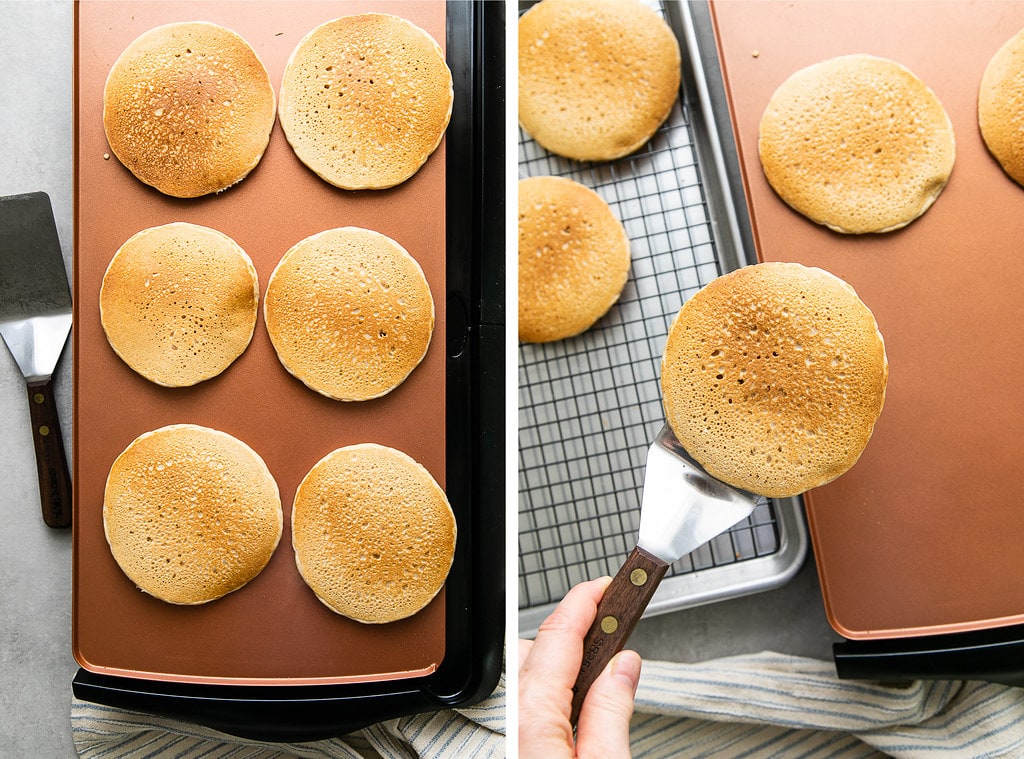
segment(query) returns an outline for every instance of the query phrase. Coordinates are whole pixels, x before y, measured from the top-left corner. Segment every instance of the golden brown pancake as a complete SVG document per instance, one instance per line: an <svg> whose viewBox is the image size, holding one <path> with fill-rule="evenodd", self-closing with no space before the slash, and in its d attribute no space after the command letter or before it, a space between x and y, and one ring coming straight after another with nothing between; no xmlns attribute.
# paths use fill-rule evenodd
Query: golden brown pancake
<svg viewBox="0 0 1024 759"><path fill-rule="evenodd" d="M140 180L166 194L178 197L195 197L224 190L247 176L260 160L268 144L275 117L275 94L265 67L247 42L232 31L206 21L171 23L145 32L125 49L110 70L104 89L103 121L107 138L114 155Z"/></svg>
<svg viewBox="0 0 1024 759"><path fill-rule="evenodd" d="M415 174L440 143L451 116L454 93L451 73L439 45L429 34L407 20L386 14L373 13L336 18L313 29L294 49L282 79L279 110L282 127L298 158L328 183L346 189L379 189L395 186Z"/></svg>
<svg viewBox="0 0 1024 759"><path fill-rule="evenodd" d="M987 65L980 84L978 103L979 126L984 140L989 150L1010 177L1024 186L1024 30L1021 30L1004 44L995 54Z"/></svg>
<svg viewBox="0 0 1024 759"><path fill-rule="evenodd" d="M250 447L225 432L190 424L167 426L138 436L115 460L107 477L102 515L105 535L117 564L140 589L160 599L175 604L202 604L241 588L259 574L268 563L280 539L283 526L283 514L277 485L261 458Z"/></svg>
<svg viewBox="0 0 1024 759"><path fill-rule="evenodd" d="M737 487L769 497L791 496L831 481L852 467L868 442L883 405L888 369L883 340L872 314L850 285L826 271L791 263L766 263L743 268L715 279L683 304L670 329L662 363L662 391L668 422L685 449L712 475Z"/></svg>
<svg viewBox="0 0 1024 759"><path fill-rule="evenodd" d="M933 91L906 67L890 60L857 53L827 60L795 72L774 92L761 119L759 133L759 155L766 178L778 195L790 206L813 221L841 233L887 232L903 227L924 213L939 195L949 179L955 159L955 141L951 121Z"/></svg>
<svg viewBox="0 0 1024 759"><path fill-rule="evenodd" d="M618 299L627 279L630 262L629 241L622 225L602 198L590 189L569 179L556 177L533 177L519 182L519 256L518 261L519 339L526 342L548 342L579 334L592 326Z"/></svg>
<svg viewBox="0 0 1024 759"><path fill-rule="evenodd" d="M635 0L541 0L519 19L519 120L523 128L545 149L572 159L598 161L614 159L632 153L648 141L668 115L677 98L680 84L681 60L678 42L671 30L656 12Z"/></svg>
<svg viewBox="0 0 1024 759"><path fill-rule="evenodd" d="M395 241L379 233L354 226L324 231L300 241L287 252L271 275L264 302L265 321L273 345L284 368L312 389L336 400L357 401L380 397L401 384L425 356L434 327L434 307L430 289L419 264Z"/></svg>
<svg viewBox="0 0 1024 759"><path fill-rule="evenodd" d="M335 612L365 623L385 623L411 616L426 606L443 586L452 564L457 533L454 515L443 491L425 468L401 451L375 444L360 444L334 450L314 466L297 488L291 519L293 545L299 573L321 601Z"/></svg>
<svg viewBox="0 0 1024 759"><path fill-rule="evenodd" d="M124 243L107 266L100 292L100 318L111 348L135 371L159 385L174 387L189 386L220 374L248 347L257 319L259 289L257 274L250 257L230 237L210 228L179 222L142 230Z"/></svg>

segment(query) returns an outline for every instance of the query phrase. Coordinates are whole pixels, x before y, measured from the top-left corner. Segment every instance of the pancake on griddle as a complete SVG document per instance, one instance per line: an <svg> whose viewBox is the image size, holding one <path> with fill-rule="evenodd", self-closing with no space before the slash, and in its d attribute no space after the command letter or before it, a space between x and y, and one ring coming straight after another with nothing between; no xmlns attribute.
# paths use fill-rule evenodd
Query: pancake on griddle
<svg viewBox="0 0 1024 759"><path fill-rule="evenodd" d="M765 263L742 268L712 281L683 304L670 329L662 363L662 394L669 424L686 450L712 475L739 488L770 497L792 496L833 480L854 465L866 445L883 406L888 368L883 340L872 313L849 284L823 270L792 263Z"/></svg>
<svg viewBox="0 0 1024 759"><path fill-rule="evenodd" d="M980 85L978 103L979 126L984 140L989 150L1010 177L1024 186L1024 29L1007 41L994 55L986 67Z"/></svg>
<svg viewBox="0 0 1024 759"><path fill-rule="evenodd" d="M257 274L249 255L231 238L218 231L183 221L142 230L125 242L115 254L105 272L99 298L101 324L112 348L132 369L156 384L172 387L192 385L220 374L246 349L252 337L257 317L259 290Z"/></svg>
<svg viewBox="0 0 1024 759"><path fill-rule="evenodd" d="M527 342L547 342L576 335L591 327L618 299L627 279L630 262L629 240L623 227L605 201L594 191L570 179L546 176L529 178L519 181L518 323L520 340Z"/></svg>
<svg viewBox="0 0 1024 759"><path fill-rule="evenodd" d="M912 71L894 61L856 53L827 60L793 73L773 94L760 121L758 146L761 163L768 182L788 205L811 220L842 233L888 232L905 226L928 210L946 185L955 161L955 143L952 123L937 97Z"/></svg>
<svg viewBox="0 0 1024 759"><path fill-rule="evenodd" d="M263 570L279 542L283 527L283 514L277 485L260 456L241 441L224 432L191 424L176 424L139 435L114 461L106 481L102 514L105 535L115 560L127 576L142 590L171 604L207 603L244 586Z"/></svg>
<svg viewBox="0 0 1024 759"><path fill-rule="evenodd" d="M248 43L233 31L209 22L196 21L167 24L149 30L132 42L122 53L109 72L103 95L103 123L111 151L139 180L170 196L190 198L221 191L244 179L258 163L267 147L275 117L275 94L266 69Z"/></svg>
<svg viewBox="0 0 1024 759"><path fill-rule="evenodd" d="M439 45L428 33L407 20L389 14L371 13L339 17L314 28L295 48L285 68L280 91L280 120L287 139L301 161L324 180L343 189L381 189L398 185L414 175L440 144L451 115L454 95L452 76Z"/></svg>
<svg viewBox="0 0 1024 759"><path fill-rule="evenodd" d="M678 96L681 73L681 60L678 42L669 27L654 10L635 0L542 0L519 18L519 120L524 129L545 149L572 159L598 161L615 159L632 153L648 141L669 114Z"/></svg>
<svg viewBox="0 0 1024 759"><path fill-rule="evenodd" d="M296 492L291 519L293 548L299 573L321 601L335 612L364 623L385 623L411 616L426 606L441 589L452 565L457 531L454 515L442 489L424 467L401 451L375 444L360 444L337 449L318 462L303 479Z"/></svg>
<svg viewBox="0 0 1024 759"><path fill-rule="evenodd" d="M383 396L402 383L425 356L434 327L434 303L420 264L398 243L379 232L353 227L326 230L300 241L286 253L270 277L264 303L265 322L273 345L284 368L312 389L336 400L359 401Z"/></svg>

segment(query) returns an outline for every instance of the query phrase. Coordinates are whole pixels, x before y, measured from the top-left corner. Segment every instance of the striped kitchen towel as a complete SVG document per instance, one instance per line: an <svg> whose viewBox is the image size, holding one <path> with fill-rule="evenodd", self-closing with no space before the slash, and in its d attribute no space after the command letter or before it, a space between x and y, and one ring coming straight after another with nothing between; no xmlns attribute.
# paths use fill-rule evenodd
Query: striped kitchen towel
<svg viewBox="0 0 1024 759"><path fill-rule="evenodd" d="M989 683L950 681L916 681L898 685L838 680L832 663L769 652L690 664L644 661L631 733L633 759L866 759L870 757L977 759L989 757L1024 757L1024 690ZM415 716L374 725L342 739L283 745L238 739L186 723L75 701L72 707L72 730L80 756L88 758L151 759L179 758L285 759L312 757L355 759L439 757L497 758L506 756L504 676L492 697L470 709Z"/></svg>
<svg viewBox="0 0 1024 759"><path fill-rule="evenodd" d="M833 663L767 652L691 664L644 661L631 732L633 757L647 759L690 757L732 759L803 758L856 759L871 757L978 759L985 757L1024 757L1024 689L971 681L914 681L900 685L838 680Z"/></svg>
<svg viewBox="0 0 1024 759"><path fill-rule="evenodd" d="M411 757L498 759L505 756L506 698L503 674L493 695L471 707L400 718L376 724L344 737L305 743L283 744L242 739L189 723L103 706L73 698L71 713L72 736L79 756L85 759L303 759L407 759Z"/></svg>

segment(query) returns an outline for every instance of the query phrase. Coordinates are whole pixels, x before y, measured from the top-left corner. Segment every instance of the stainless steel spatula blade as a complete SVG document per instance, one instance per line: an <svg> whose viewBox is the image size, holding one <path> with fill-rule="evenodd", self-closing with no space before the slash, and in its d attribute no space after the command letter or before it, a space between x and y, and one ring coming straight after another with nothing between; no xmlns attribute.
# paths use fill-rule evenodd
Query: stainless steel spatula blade
<svg viewBox="0 0 1024 759"><path fill-rule="evenodd" d="M49 197L44 192L0 197L0 333L26 380L44 520L51 527L67 527L71 521L71 484L53 393L51 377L65 345L72 324L72 301Z"/></svg>
<svg viewBox="0 0 1024 759"><path fill-rule="evenodd" d="M638 547L671 564L749 516L759 500L759 496L726 484L708 474L685 450L669 426L665 424L648 451L642 499Z"/></svg>
<svg viewBox="0 0 1024 759"><path fill-rule="evenodd" d="M722 482L708 474L683 448L668 425L664 425L648 451L643 492L638 543L606 590L597 610L597 616L584 641L582 666L574 687L571 720L575 724L587 691L608 662L624 645L642 615L670 564L749 516L761 497Z"/></svg>

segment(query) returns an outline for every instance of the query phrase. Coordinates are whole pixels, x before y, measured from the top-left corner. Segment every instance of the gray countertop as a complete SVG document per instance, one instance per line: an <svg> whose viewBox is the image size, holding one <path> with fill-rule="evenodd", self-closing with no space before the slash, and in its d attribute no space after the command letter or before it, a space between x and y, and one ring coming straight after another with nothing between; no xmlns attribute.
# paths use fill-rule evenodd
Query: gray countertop
<svg viewBox="0 0 1024 759"><path fill-rule="evenodd" d="M71 531L48 529L42 521L24 381L8 351L0 348L0 509L5 525L0 532L0 618L4 623L0 642L0 756L74 757L70 728L71 681L77 668L71 652ZM72 239L72 116L73 4L68 0L0 0L0 196L42 190L51 197L67 268L71 271ZM689 661L766 649L827 658L834 635L825 619L813 561L808 561L793 580L777 590L643 620L630 644L648 658ZM71 455L72 358L70 340L55 374L55 390L66 447Z"/></svg>
<svg viewBox="0 0 1024 759"><path fill-rule="evenodd" d="M7 349L0 350L0 506L4 527L0 532L0 617L3 627L0 649L0 756L75 757L69 722L72 678L77 668L71 652L71 530L50 530L42 521L25 383ZM72 252L72 115L73 3L66 1L6 0L0 6L0 196L43 190L50 196L69 276ZM55 390L66 449L71 453L72 366L70 339L55 374Z"/></svg>

